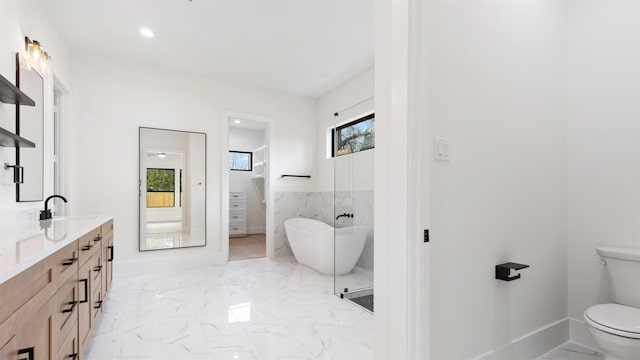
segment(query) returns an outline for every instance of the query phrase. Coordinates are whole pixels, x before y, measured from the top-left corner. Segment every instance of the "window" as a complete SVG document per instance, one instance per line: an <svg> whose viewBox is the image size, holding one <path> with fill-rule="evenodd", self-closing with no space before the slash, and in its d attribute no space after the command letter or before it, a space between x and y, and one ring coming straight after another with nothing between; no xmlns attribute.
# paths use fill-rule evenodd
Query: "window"
<svg viewBox="0 0 640 360"><path fill-rule="evenodd" d="M175 169L147 168L147 208L171 207L175 207Z"/></svg>
<svg viewBox="0 0 640 360"><path fill-rule="evenodd" d="M230 170L243 171L252 171L252 152L233 151L229 151L229 162Z"/></svg>
<svg viewBox="0 0 640 360"><path fill-rule="evenodd" d="M340 156L375 148L375 129L374 125L375 115L371 114L346 124L337 127L333 129L332 144L332 156Z"/></svg>

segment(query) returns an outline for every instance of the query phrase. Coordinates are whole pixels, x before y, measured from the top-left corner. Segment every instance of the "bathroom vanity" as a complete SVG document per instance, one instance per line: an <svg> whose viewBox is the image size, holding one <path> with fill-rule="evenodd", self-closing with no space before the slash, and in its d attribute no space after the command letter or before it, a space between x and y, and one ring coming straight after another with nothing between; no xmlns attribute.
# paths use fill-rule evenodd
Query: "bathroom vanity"
<svg viewBox="0 0 640 360"><path fill-rule="evenodd" d="M70 217L37 222L32 226L2 226L0 242L0 360L19 359L29 360L82 359L96 324L102 312L102 305L111 286L113 267L113 217Z"/></svg>

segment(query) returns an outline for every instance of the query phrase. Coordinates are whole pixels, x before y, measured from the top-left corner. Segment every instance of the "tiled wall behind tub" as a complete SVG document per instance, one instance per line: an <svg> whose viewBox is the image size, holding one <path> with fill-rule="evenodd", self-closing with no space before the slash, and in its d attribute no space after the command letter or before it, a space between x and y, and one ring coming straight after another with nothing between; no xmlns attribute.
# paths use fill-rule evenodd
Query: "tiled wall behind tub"
<svg viewBox="0 0 640 360"><path fill-rule="evenodd" d="M287 219L300 217L318 220L335 227L342 227L356 225L367 226L368 230L367 240L362 254L356 266L373 271L374 240L373 235L374 225L373 191L356 191L352 192L338 192L334 198L334 192L275 192L275 256L283 256L292 254L289 246L284 227L284 223ZM344 213L354 213L354 218L335 220L336 215ZM337 200L337 208L333 208Z"/></svg>

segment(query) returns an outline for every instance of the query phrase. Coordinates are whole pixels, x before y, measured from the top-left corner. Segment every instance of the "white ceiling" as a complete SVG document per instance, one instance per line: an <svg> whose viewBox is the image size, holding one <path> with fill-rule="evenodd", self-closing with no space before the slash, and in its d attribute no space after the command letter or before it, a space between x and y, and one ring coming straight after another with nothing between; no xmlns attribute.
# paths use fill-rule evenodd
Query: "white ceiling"
<svg viewBox="0 0 640 360"><path fill-rule="evenodd" d="M48 13L74 52L81 51L132 61L205 74L213 77L276 90L298 95L315 97L373 65L374 39L374 0L215 0L91 0L45 0ZM155 37L149 40L139 35L140 27L148 27L154 31Z"/></svg>

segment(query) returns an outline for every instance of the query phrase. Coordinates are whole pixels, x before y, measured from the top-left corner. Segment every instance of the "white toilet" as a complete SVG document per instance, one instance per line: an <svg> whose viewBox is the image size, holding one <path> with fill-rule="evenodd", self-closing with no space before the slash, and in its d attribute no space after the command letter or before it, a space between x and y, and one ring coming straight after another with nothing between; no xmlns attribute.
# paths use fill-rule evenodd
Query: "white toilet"
<svg viewBox="0 0 640 360"><path fill-rule="evenodd" d="M613 294L615 303L595 305L587 309L583 315L588 329L595 341L603 350L605 355L604 360L640 360L640 249L613 247L597 247L597 253L606 261L606 266L611 276L613 288Z"/></svg>

